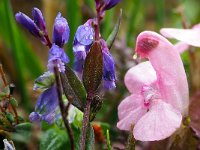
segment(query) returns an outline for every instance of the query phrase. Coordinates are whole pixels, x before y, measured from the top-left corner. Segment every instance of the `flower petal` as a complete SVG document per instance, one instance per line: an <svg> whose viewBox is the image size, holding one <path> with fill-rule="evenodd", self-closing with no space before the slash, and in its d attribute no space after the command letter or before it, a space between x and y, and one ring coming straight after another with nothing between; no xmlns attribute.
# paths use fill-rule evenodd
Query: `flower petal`
<svg viewBox="0 0 200 150"><path fill-rule="evenodd" d="M125 117L132 111L135 109L136 109L140 106L142 106L144 102L143 99L142 95L133 94L127 97L119 104L118 109L118 114L119 120L123 119Z"/></svg>
<svg viewBox="0 0 200 150"><path fill-rule="evenodd" d="M141 93L142 86L145 85L149 85L155 82L156 80L156 75L155 71L149 61L148 61L141 63L135 66L128 70L128 71L125 76L125 81L124 81L126 86L130 92L136 94L136 93L139 94Z"/></svg>
<svg viewBox="0 0 200 150"><path fill-rule="evenodd" d="M186 43L193 46L200 47L200 30L199 28L189 29L180 29L168 28L164 28L160 30L160 33L164 36L168 38L173 38Z"/></svg>
<svg viewBox="0 0 200 150"><path fill-rule="evenodd" d="M35 121L37 122L41 120L43 120L49 123L49 124L53 123L58 106L58 98L56 88L57 87L53 86L52 87L44 91L40 96L37 101L35 108L35 112L31 113L30 116L29 115L31 121Z"/></svg>
<svg viewBox="0 0 200 150"><path fill-rule="evenodd" d="M140 106L135 109L131 111L122 119L117 123L117 127L122 130L126 130L129 131L131 130L131 126L136 124L139 119L147 112L147 109L144 108L146 107Z"/></svg>
<svg viewBox="0 0 200 150"><path fill-rule="evenodd" d="M145 31L140 34L137 39L136 48L137 53L138 53L143 57L148 58L156 72L157 76L157 81L159 89L159 92L165 101L181 112L183 113L181 114L187 115L188 111L189 97L188 85L186 76L182 61L180 57L180 54L176 51L174 46L165 38L158 34L154 32L149 31ZM146 76L145 72L144 73Z"/></svg>
<svg viewBox="0 0 200 150"><path fill-rule="evenodd" d="M145 114L136 124L133 131L134 138L137 140L144 141L156 141L164 139L168 137L174 133L180 126L181 125L182 117L181 113L175 109L169 104L166 103L161 100L160 100L152 102L152 107L151 107L148 113Z"/></svg>
<svg viewBox="0 0 200 150"><path fill-rule="evenodd" d="M187 50L189 49L189 45L184 42L179 42L174 45L176 50L180 53L182 53Z"/></svg>

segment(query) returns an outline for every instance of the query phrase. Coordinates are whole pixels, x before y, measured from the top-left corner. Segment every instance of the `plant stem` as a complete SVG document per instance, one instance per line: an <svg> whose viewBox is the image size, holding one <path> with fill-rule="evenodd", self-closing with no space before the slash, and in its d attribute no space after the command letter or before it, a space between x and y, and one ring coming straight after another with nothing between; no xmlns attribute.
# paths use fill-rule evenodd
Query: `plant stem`
<svg viewBox="0 0 200 150"><path fill-rule="evenodd" d="M2 64L0 64L0 74L4 84L4 86L7 86L7 82L5 77L5 73L4 75Z"/></svg>
<svg viewBox="0 0 200 150"><path fill-rule="evenodd" d="M52 44L50 40L48 35L46 35L44 36L47 42L47 46L50 48L51 48Z"/></svg>
<svg viewBox="0 0 200 150"><path fill-rule="evenodd" d="M133 128L135 126L131 125L131 130L130 130L127 143L126 148L125 150L135 150L135 142L136 142L133 136L133 132L132 134Z"/></svg>
<svg viewBox="0 0 200 150"><path fill-rule="evenodd" d="M57 67L54 67L54 71L56 82L58 96L60 109L63 121L68 134L70 140L70 144L71 150L74 150L75 149L74 142L74 138L73 133L70 127L68 120L67 121L68 109L70 104L66 105L68 106L66 108L62 99L62 86L60 78L60 74Z"/></svg>
<svg viewBox="0 0 200 150"><path fill-rule="evenodd" d="M83 120L82 130L80 142L80 150L85 150L85 145L86 141L87 131L89 123L90 113L90 108L92 99L90 95L88 95L84 109L84 113Z"/></svg>

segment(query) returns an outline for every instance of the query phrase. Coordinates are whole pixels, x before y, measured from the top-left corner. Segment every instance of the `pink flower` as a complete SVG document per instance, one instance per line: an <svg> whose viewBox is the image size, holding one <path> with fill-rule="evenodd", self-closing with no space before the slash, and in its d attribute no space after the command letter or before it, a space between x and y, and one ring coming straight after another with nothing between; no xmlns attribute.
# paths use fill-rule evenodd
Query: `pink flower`
<svg viewBox="0 0 200 150"><path fill-rule="evenodd" d="M192 29L184 29L168 28L162 28L160 31L160 33L164 36L168 38L173 38L180 41L181 42L179 42L175 45L177 50L181 53L188 49L189 47L189 45L197 47L200 47L200 24L194 25Z"/></svg>
<svg viewBox="0 0 200 150"><path fill-rule="evenodd" d="M133 133L135 140L146 141L155 141L164 139L168 137L174 133L180 126L182 121L183 116L187 115L188 111L188 99L189 101L188 86L186 76L181 59L178 52L176 51L174 46L166 39L160 35L154 32L149 31L145 31L140 34L137 38L136 47L136 51L140 56L142 58L146 58L150 60L137 65L133 67L126 73L125 78L125 84L129 91L130 91L131 95L125 98L119 105L118 110L119 122L117 123L117 127L122 130L126 130L130 131L132 125L134 125Z"/></svg>

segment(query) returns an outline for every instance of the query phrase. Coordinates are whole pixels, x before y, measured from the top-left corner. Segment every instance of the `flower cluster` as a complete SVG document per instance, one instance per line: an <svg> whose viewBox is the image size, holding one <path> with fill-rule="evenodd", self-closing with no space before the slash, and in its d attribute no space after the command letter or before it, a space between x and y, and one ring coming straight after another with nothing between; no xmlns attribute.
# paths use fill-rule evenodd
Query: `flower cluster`
<svg viewBox="0 0 200 150"><path fill-rule="evenodd" d="M45 121L50 124L54 122L56 117L60 112L58 108L58 97L56 89L54 71L56 66L61 74L65 72L65 65L70 61L68 57L63 48L66 43L68 42L70 34L70 29L67 21L59 12L55 20L53 30L53 37L51 42L48 35L46 27L46 23L43 16L41 12L38 8L33 8L32 14L33 20L26 15L20 12L16 14L16 21L24 27L36 37L40 39L43 44L49 47L48 64L47 66L48 70L35 81L34 90L38 89L43 90L43 92L38 99L36 105L35 110L29 116L31 121L36 122ZM97 23L96 18L94 19L90 19L84 24L78 27L77 31L74 38L73 46L73 50L75 58L74 66L74 70L81 76L83 71L85 60L89 52L91 47L95 40L95 34L94 27ZM114 60L112 56L109 51L108 47L105 41L101 36L99 40L101 45L103 56L103 63L104 61L103 69L103 82L104 88L109 89L115 88L116 75L115 74L115 65ZM110 0L100 1L96 0L96 6L98 5L99 13L103 14L105 11L115 6L120 0Z"/></svg>
<svg viewBox="0 0 200 150"><path fill-rule="evenodd" d="M65 43L67 43L69 39L70 31L67 21L64 17L61 16L61 13L58 13L54 23L52 43L50 42L46 27L46 23L43 16L41 12L38 8L33 8L32 14L33 16L33 20L24 14L20 12L16 14L16 20L29 31L35 36L41 40L41 42L50 48L49 52L47 69L48 67L48 72L45 73L37 79L34 86L34 90L40 89L44 90L43 92L38 99L36 104L35 111L30 114L30 120L34 122L40 122L42 119L50 124L54 122L55 120L55 116L59 113L58 104L58 98L56 88L54 81L55 79L53 74L55 66L56 68L57 66L60 72L65 72L65 64L69 62L69 59L63 48Z"/></svg>

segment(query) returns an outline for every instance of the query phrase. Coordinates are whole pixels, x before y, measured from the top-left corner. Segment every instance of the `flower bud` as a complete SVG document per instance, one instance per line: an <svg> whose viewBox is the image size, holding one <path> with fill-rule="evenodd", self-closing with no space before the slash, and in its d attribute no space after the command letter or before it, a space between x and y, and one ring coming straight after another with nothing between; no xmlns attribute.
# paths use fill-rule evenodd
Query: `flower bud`
<svg viewBox="0 0 200 150"><path fill-rule="evenodd" d="M16 19L18 23L19 23L35 36L37 37L41 37L40 35L40 31L38 27L36 25L33 20L23 13L19 12L15 15L15 17Z"/></svg>
<svg viewBox="0 0 200 150"><path fill-rule="evenodd" d="M110 9L119 3L121 0L103 0L105 1L105 5L104 10L109 10Z"/></svg>
<svg viewBox="0 0 200 150"><path fill-rule="evenodd" d="M63 17L62 18L61 13L58 13L57 17L56 18L54 23L53 36L53 43L54 43L59 46L62 47L63 47L65 43L67 43L69 39L70 31L67 20Z"/></svg>
<svg viewBox="0 0 200 150"><path fill-rule="evenodd" d="M33 18L35 23L41 31L43 31L46 36L47 34L46 23L43 16L41 11L37 8L33 8L32 13Z"/></svg>

